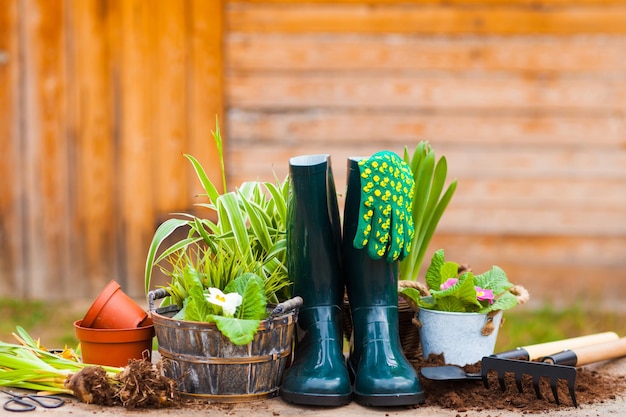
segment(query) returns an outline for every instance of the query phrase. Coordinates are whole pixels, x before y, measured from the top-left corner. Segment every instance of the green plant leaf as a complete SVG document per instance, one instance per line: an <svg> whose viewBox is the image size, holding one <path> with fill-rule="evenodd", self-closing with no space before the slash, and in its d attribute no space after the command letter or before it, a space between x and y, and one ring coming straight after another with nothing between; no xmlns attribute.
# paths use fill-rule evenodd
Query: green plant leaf
<svg viewBox="0 0 626 417"><path fill-rule="evenodd" d="M439 290L441 284L442 284L440 271L443 266L445 262L444 253L444 249L438 249L433 255L429 266L426 273L426 282L429 288L432 289Z"/></svg>
<svg viewBox="0 0 626 417"><path fill-rule="evenodd" d="M206 299L201 285L194 285L189 290L189 295L185 302L184 311L184 319L189 321L206 322L208 321L213 313L213 309L209 302Z"/></svg>
<svg viewBox="0 0 626 417"><path fill-rule="evenodd" d="M490 270L482 274L475 276L475 281L476 285L484 289L491 289L496 297L506 291L513 286L508 280L506 274L500 267L496 266L492 266Z"/></svg>
<svg viewBox="0 0 626 417"><path fill-rule="evenodd" d="M264 280L254 273L245 273L235 279L227 285L224 291L225 293L236 292L243 296L242 303L235 314L236 318L247 320L259 320L266 317L266 300L264 292Z"/></svg>
<svg viewBox="0 0 626 417"><path fill-rule="evenodd" d="M440 276L440 285L444 283L449 279L458 277L458 264L450 261L446 261L441 267L439 272Z"/></svg>
<svg viewBox="0 0 626 417"><path fill-rule="evenodd" d="M448 311L468 311L477 310L482 306L476 298L476 291L474 287L474 281L472 273L466 273L461 276L456 284L444 290L431 290L431 294L434 296L437 310ZM458 300L458 303L451 303L451 298ZM449 310L446 308L454 308L457 310ZM445 300L443 304L441 300ZM446 264L452 264L450 262Z"/></svg>
<svg viewBox="0 0 626 417"><path fill-rule="evenodd" d="M485 309L481 310L481 312L488 312L498 310L505 310L510 309L518 305L518 301L515 295L509 292L505 292L499 297L495 300L493 304L489 304Z"/></svg>
<svg viewBox="0 0 626 417"><path fill-rule="evenodd" d="M220 130L219 123L219 119L216 114L216 130L212 133L216 146L218 152L218 156L220 164L222 179L224 193L227 190L226 177L224 160L223 151L223 143Z"/></svg>
<svg viewBox="0 0 626 417"><path fill-rule="evenodd" d="M419 290L409 287L405 287L407 288L402 288L399 292L400 295L405 298L411 300L416 303L419 307L428 308L432 308L434 304L434 296L422 296Z"/></svg>
<svg viewBox="0 0 626 417"><path fill-rule="evenodd" d="M203 188L207 194L210 201L215 202L219 196L219 192L215 186L209 178L206 173L202 166L196 158L188 154L183 155L191 162Z"/></svg>
<svg viewBox="0 0 626 417"><path fill-rule="evenodd" d="M232 232L236 243L233 248L238 254L244 257L252 255L249 238L244 217L239 207L239 203L237 196L233 191L220 196L218 199L218 211L220 220L219 222L222 228L221 233Z"/></svg>
<svg viewBox="0 0 626 417"><path fill-rule="evenodd" d="M154 264L157 264L163 260L189 246L201 240L201 237L197 237L191 238L182 239L163 251L159 257L154 261Z"/></svg>
<svg viewBox="0 0 626 417"><path fill-rule="evenodd" d="M188 225L188 221L174 218L167 220L158 227L154 235L150 245L145 267L145 291L146 295L150 291L151 281L151 276L157 251L164 240L171 235L174 231L180 227Z"/></svg>
<svg viewBox="0 0 626 417"><path fill-rule="evenodd" d="M455 312L466 312L467 310L465 304L459 299L454 296L448 296L437 299L437 300L432 309L440 311Z"/></svg>
<svg viewBox="0 0 626 417"><path fill-rule="evenodd" d="M266 182L265 186L271 195L272 197L272 201L275 206L275 211L281 224L286 224L287 221L286 216L287 211L286 206L287 197L283 191L284 185L288 183L285 179L285 182L281 185L277 186L272 183Z"/></svg>
<svg viewBox="0 0 626 417"><path fill-rule="evenodd" d="M213 316L214 320L221 333L231 341L234 345L244 345L252 341L260 325L260 320L248 320L219 316Z"/></svg>
<svg viewBox="0 0 626 417"><path fill-rule="evenodd" d="M267 251L271 248L272 244L268 229L269 216L264 215L263 210L256 204L249 201L241 195L241 202L247 213L251 228L255 236L259 241L264 250Z"/></svg>
<svg viewBox="0 0 626 417"><path fill-rule="evenodd" d="M473 274L469 272L462 275L459 279L458 287L458 291L455 296L470 308L467 308L471 310L476 310L482 306L477 299L476 295L475 282Z"/></svg>

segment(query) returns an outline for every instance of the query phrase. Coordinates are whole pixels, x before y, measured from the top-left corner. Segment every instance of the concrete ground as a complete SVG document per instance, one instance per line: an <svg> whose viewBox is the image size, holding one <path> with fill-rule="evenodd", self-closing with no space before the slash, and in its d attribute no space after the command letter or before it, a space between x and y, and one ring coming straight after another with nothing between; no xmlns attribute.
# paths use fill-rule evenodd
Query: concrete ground
<svg viewBox="0 0 626 417"><path fill-rule="evenodd" d="M288 417L293 416L340 417L357 415L361 417L427 416L432 417L508 417L524 415L529 412L491 409L479 410L468 409L456 410L444 409L426 404L415 408L367 408L354 403L338 408L303 407L290 405L277 398L268 399L236 404L216 404L196 403L185 407L154 410L127 410L122 407L106 407L83 404L67 395L65 405L56 409L39 409L27 415L48 417L59 416L83 417L106 416L168 416L172 417L216 414L234 417ZM552 408L536 415L547 415L551 417L563 417L622 416L626 415L626 394L607 401L590 404L584 404L577 408L570 407ZM626 358L619 360L600 363L592 366L599 372L626 377ZM12 414L0 408L0 416L7 416ZM0 400L6 398L5 394L0 394Z"/></svg>

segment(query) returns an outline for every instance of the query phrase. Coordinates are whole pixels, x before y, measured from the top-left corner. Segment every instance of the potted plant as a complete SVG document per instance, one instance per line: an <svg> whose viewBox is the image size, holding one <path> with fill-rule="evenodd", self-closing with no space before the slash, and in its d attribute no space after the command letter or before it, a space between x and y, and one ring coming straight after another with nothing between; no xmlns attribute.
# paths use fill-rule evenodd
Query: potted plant
<svg viewBox="0 0 626 417"><path fill-rule="evenodd" d="M198 205L215 213L214 217L200 217L186 212L166 221L156 230L150 246L146 263L145 282L160 352L165 361L165 372L178 382L183 393L219 401L236 401L266 396L275 393L291 352L291 337L299 300L290 300L286 266L286 201L288 194L288 181L274 183L248 182L235 191L219 193L198 161L190 155L185 155L192 164L209 201ZM165 287L150 292L152 272L157 267L171 279ZM183 227L188 229L187 235L171 244L158 255L161 244L176 230ZM220 157L224 191L226 186L221 137L218 125L213 134ZM163 299L159 308L154 308L155 299Z"/></svg>
<svg viewBox="0 0 626 417"><path fill-rule="evenodd" d="M401 290L402 295L417 307L417 317L420 324L420 337L423 355L425 359L432 353L443 354L446 363L461 365L474 364L493 352L502 317L502 311L524 303L528 300L528 292L521 286L510 283L504 271L497 266L493 266L489 271L476 275L471 271L463 271L459 274L459 264L445 260L444 249L439 249L433 256L426 274L426 288L421 290L414 288L405 288Z"/></svg>

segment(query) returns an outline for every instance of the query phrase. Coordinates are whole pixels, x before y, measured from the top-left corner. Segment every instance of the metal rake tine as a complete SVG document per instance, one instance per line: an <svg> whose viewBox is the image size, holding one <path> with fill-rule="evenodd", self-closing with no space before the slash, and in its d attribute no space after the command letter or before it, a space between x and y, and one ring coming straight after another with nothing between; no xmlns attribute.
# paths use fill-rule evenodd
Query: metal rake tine
<svg viewBox="0 0 626 417"><path fill-rule="evenodd" d="M558 391L557 387L559 378L557 376L553 376L555 377L550 378L550 386L557 406L561 405L560 404L560 403L558 395Z"/></svg>
<svg viewBox="0 0 626 417"><path fill-rule="evenodd" d="M483 384L486 389L489 389L490 387L488 378L488 374L486 373L481 373Z"/></svg>
<svg viewBox="0 0 626 417"><path fill-rule="evenodd" d="M541 376L539 375L533 375L533 387L537 398L539 399L543 399L543 397L540 390L540 385Z"/></svg>
<svg viewBox="0 0 626 417"><path fill-rule="evenodd" d="M523 393L522 379L523 375L522 373L515 373L515 382L517 389L519 393Z"/></svg>
<svg viewBox="0 0 626 417"><path fill-rule="evenodd" d="M504 370L498 370L498 379L501 390L504 392L506 391L505 372Z"/></svg>
<svg viewBox="0 0 626 417"><path fill-rule="evenodd" d="M571 399L574 406L575 407L577 408L578 406L575 391L575 379L573 380L568 380L568 388Z"/></svg>

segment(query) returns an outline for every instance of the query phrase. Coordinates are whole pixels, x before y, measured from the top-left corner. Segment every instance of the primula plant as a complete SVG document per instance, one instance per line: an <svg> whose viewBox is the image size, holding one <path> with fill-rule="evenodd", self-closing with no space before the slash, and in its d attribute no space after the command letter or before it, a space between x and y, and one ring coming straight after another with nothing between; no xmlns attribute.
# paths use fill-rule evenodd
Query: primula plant
<svg viewBox="0 0 626 417"><path fill-rule="evenodd" d="M509 281L504 271L497 266L493 266L489 271L479 275L475 275L470 271L458 274L459 267L457 263L445 260L444 252L441 248L434 254L426 274L426 281L430 294L423 295L415 288L405 288L401 290L401 295L416 303L418 307L433 310L453 312L466 312L487 313L498 310L505 310L515 307L518 303L518 298L510 291L514 286Z"/></svg>
<svg viewBox="0 0 626 417"><path fill-rule="evenodd" d="M262 319L267 318L266 306L267 302L264 293L264 280L254 273L245 273L231 281L223 290L212 287L205 289L201 281L197 280L189 284L189 295L184 301L184 306L174 317L174 319L202 322L213 322L224 336L237 345L244 345L253 340Z"/></svg>

